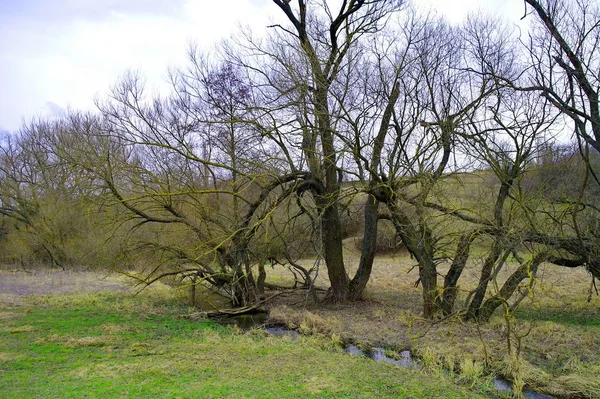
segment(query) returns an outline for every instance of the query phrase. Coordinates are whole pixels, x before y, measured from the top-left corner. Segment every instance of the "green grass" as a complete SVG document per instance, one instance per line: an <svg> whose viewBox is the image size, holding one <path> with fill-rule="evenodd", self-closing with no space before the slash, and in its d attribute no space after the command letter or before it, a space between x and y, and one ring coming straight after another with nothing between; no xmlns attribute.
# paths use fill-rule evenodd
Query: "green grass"
<svg viewBox="0 0 600 399"><path fill-rule="evenodd" d="M551 322L572 327L600 327L600 322L599 311L582 310L571 307L563 307L558 308L548 307L537 309L532 309L531 307L519 309L514 316L523 321L534 322Z"/></svg>
<svg viewBox="0 0 600 399"><path fill-rule="evenodd" d="M0 397L5 398L116 398L120 397L197 398L344 398L400 397L427 398L475 398L483 396L454 384L443 376L431 377L421 373L346 355L330 338L322 336L302 337L296 341L268 336L259 331L245 333L204 320L194 321L178 316L187 309L169 305L167 301L148 297L131 298L125 294L91 294L87 293L40 297L17 306L0 305Z"/></svg>

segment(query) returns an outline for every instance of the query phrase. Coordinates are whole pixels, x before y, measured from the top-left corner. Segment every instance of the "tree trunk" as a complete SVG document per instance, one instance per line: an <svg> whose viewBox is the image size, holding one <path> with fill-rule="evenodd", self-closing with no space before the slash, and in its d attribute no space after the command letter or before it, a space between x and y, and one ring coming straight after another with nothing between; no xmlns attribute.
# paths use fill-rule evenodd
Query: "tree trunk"
<svg viewBox="0 0 600 399"><path fill-rule="evenodd" d="M266 273L263 262L259 263L258 268L259 272L256 284L257 286L257 295L260 297L264 296L265 289Z"/></svg>
<svg viewBox="0 0 600 399"><path fill-rule="evenodd" d="M364 211L365 224L364 231L362 251L358 269L350 284L350 300L356 300L360 299L361 295L369 280L371 273L374 260L377 241L378 203L374 196L370 195L367 200Z"/></svg>
<svg viewBox="0 0 600 399"><path fill-rule="evenodd" d="M437 275L436 266L433 260L433 256L428 256L427 253L419 263L420 280L423 287L423 313L424 317L429 318L433 317L439 308L439 301L437 289Z"/></svg>
<svg viewBox="0 0 600 399"><path fill-rule="evenodd" d="M232 294L232 302L234 306L248 306L258 302L257 285L252 272L247 248L243 247L238 247L234 256L232 256L233 263L232 265L233 273L231 285Z"/></svg>
<svg viewBox="0 0 600 399"><path fill-rule="evenodd" d="M420 219L418 229L413 225L409 217L399 209L398 205L394 200L390 200L387 204L391 214L391 218L396 230L397 234L401 237L404 244L411 254L417 259L419 266L419 278L423 288L423 313L424 317L430 318L436 313L439 308L439 301L437 289L437 270L434 258L433 238L426 224L426 220Z"/></svg>
<svg viewBox="0 0 600 399"><path fill-rule="evenodd" d="M473 234L463 234L458 242L455 256L450 268L445 277L444 284L444 289L442 297L441 308L444 315L446 316L452 313L458 292L457 284L469 257L471 242L472 244Z"/></svg>
<svg viewBox="0 0 600 399"><path fill-rule="evenodd" d="M487 288L492 274L493 268L501 253L501 247L498 241L494 241L493 245L490 252L483 265L478 285L475 291L467 312L466 318L469 320L475 320L478 315L478 311L484 299Z"/></svg>
<svg viewBox="0 0 600 399"><path fill-rule="evenodd" d="M486 300L484 304L478 309L477 316L477 320L481 322L487 322L495 310L502 304L507 302L522 281L529 276L533 278L535 275L539 266L547 256L544 254L539 254L530 261L522 265L510 276L496 295Z"/></svg>
<svg viewBox="0 0 600 399"><path fill-rule="evenodd" d="M359 267L354 277L351 282L350 291L350 295L351 299L355 300L359 299L370 277L374 259L377 242L378 214L379 199L372 192L366 201L364 213L365 223L363 238L363 245ZM400 90L399 85L396 81L390 94L389 100L383 115L377 136L376 136L373 147L373 152L370 164L370 181L369 188L371 191L375 190L377 185L382 179L377 174L381 161L381 153L383 149L395 105L399 96ZM388 201L391 196L389 188L384 186L381 193L384 201Z"/></svg>
<svg viewBox="0 0 600 399"><path fill-rule="evenodd" d="M347 301L349 292L349 278L346 272L344 264L341 231L341 223L338 211L335 206L330 204L325 206L321 219L323 249L325 261L331 286L331 294L330 299L336 302Z"/></svg>

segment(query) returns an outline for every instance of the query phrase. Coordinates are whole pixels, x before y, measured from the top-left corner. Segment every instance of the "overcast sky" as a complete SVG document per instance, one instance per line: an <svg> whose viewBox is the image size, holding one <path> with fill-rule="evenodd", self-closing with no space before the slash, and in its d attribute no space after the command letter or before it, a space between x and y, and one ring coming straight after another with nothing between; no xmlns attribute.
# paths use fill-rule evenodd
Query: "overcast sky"
<svg viewBox="0 0 600 399"><path fill-rule="evenodd" d="M16 131L23 120L38 116L58 115L67 107L90 109L96 96L103 96L122 73L129 69L141 70L151 85L159 86L165 81L167 67L185 64L187 45L193 42L208 48L237 31L239 25L247 25L257 32L264 30L277 10L270 0L0 0L0 131ZM523 0L412 0L426 7L431 7L453 22L458 22L470 12L484 11L504 15L516 24L524 11Z"/></svg>

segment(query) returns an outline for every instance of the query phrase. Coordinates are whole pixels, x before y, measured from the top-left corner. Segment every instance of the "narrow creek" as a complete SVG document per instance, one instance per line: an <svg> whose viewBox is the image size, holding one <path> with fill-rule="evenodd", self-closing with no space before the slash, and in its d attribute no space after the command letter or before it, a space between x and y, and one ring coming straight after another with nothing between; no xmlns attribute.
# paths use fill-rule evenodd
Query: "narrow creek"
<svg viewBox="0 0 600 399"><path fill-rule="evenodd" d="M274 336L283 337L287 336L296 339L301 335L296 331L280 326L268 326L268 313L257 313L255 314L249 314L215 318L214 320L219 323L225 325L234 325L243 330L248 330L254 328L262 328L268 333ZM392 364L399 367L413 369L420 369L420 364L413 357L408 350L400 352L400 359L394 359L387 356L385 349L378 347L373 347L366 351L352 344L346 344L345 351L350 355L364 357L374 361ZM492 381L495 389L500 392L512 392L512 382L501 378L493 378ZM528 390L523 391L523 397L527 399L556 399L556 397Z"/></svg>

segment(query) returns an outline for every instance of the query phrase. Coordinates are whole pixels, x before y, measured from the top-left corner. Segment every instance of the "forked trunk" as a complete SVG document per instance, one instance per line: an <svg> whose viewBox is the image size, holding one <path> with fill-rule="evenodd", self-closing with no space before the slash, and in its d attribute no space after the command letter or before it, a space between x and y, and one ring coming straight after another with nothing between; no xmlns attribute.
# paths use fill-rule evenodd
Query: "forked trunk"
<svg viewBox="0 0 600 399"><path fill-rule="evenodd" d="M500 256L502 250L500 244L496 241L495 241L488 256L483 265L477 288L475 290L467 311L466 318L469 320L475 320L478 316L479 309L484 300L486 291L491 278L493 269L496 262Z"/></svg>
<svg viewBox="0 0 600 399"><path fill-rule="evenodd" d="M441 304L442 311L445 316L450 315L454 309L454 305L458 292L457 284L468 259L472 240L472 234L463 234L460 238L453 261L445 277L444 283L444 287Z"/></svg>
<svg viewBox="0 0 600 399"><path fill-rule="evenodd" d="M508 278L498 293L484 302L482 306L478 309L477 316L477 320L480 322L487 322L497 308L503 304L507 304L508 299L511 297L519 285L525 278L529 277L533 283L539 265L545 260L546 256L545 254L539 254L530 261L522 265Z"/></svg>

